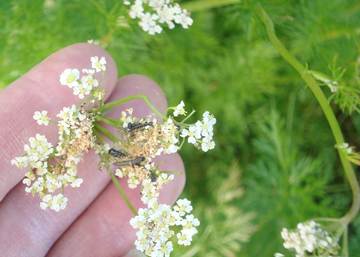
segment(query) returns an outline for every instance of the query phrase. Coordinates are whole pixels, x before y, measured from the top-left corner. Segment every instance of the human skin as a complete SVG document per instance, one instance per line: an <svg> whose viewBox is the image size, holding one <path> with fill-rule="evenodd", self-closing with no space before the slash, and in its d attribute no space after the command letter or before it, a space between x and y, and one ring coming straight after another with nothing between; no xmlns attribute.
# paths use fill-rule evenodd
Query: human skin
<svg viewBox="0 0 360 257"><path fill-rule="evenodd" d="M22 154L24 144L28 142L28 138L38 133L46 135L50 142L56 145L57 129L55 124L46 127L37 125L32 116L35 111L48 110L50 117L54 117L62 108L79 102L78 98L72 94L72 90L59 84L59 76L65 68L88 68L91 56L105 56L107 63L107 69L101 83L106 88L107 102L131 95L142 94L147 96L160 111L165 111L167 107L166 98L155 82L141 75L129 75L118 79L116 65L108 53L98 46L90 44L75 44L58 51L47 58L9 86L0 93L0 235L0 256L13 257L39 257L43 256L60 257L123 257L132 247L135 236L135 232L129 224L131 213L121 199L106 173L98 170L97 165L98 160L93 152L88 153L80 164L78 174L84 181L80 188L66 188L63 194L70 199L66 209L57 213L51 210L40 210L39 199L24 192L24 186L21 181L26 171L11 165L10 160ZM183 162L178 154L160 156L156 162L162 170L177 170L176 178L162 189L160 202L171 204L176 200L183 188L185 180ZM113 117L119 117L121 110L132 107L136 116L150 115L150 111L141 100L135 100L113 110L108 114ZM125 182L121 181L130 199L136 207L141 207L139 191L128 189Z"/></svg>

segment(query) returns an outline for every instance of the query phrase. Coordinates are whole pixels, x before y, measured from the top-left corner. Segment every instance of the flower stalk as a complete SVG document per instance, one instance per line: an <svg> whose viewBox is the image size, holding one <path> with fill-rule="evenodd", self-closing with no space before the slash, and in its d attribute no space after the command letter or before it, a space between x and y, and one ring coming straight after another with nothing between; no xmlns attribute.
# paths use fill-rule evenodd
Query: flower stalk
<svg viewBox="0 0 360 257"><path fill-rule="evenodd" d="M124 104L130 101L135 100L143 100L148 107L149 107L152 112L161 118L165 117L164 116L151 102L147 96L143 95L134 95L130 96L123 98L104 104L103 106L99 108L99 111L103 113L104 112L108 111L113 108Z"/></svg>
<svg viewBox="0 0 360 257"><path fill-rule="evenodd" d="M336 145L344 144L344 138L340 126L332 109L326 97L318 84L306 67L299 62L286 48L276 35L273 23L271 19L261 5L256 6L256 12L260 19L263 23L270 41L274 47L284 59L286 61L296 70L314 95L320 106L327 120L336 143ZM360 209L360 190L358 181L352 166L345 153L339 149L337 149L346 178L351 187L353 198L352 204L349 210L340 220L343 225L347 226L356 216Z"/></svg>
<svg viewBox="0 0 360 257"><path fill-rule="evenodd" d="M114 174L110 172L108 172L111 179L120 196L123 200L128 208L129 208L133 215L135 215L137 214L137 210L136 209L131 202L126 193L120 184L118 180Z"/></svg>
<svg viewBox="0 0 360 257"><path fill-rule="evenodd" d="M202 11L210 9L215 8L221 7L238 3L241 1L237 0L200 0L198 1L191 1L183 4L182 6L186 9L190 11Z"/></svg>

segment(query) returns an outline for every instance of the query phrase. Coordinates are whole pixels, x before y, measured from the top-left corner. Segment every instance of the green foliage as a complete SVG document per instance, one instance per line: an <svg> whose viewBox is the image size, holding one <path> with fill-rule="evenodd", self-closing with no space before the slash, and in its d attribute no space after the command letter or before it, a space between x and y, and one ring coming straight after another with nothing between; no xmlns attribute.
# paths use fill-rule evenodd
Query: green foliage
<svg viewBox="0 0 360 257"><path fill-rule="evenodd" d="M182 153L188 174L186 194L194 200L194 204L202 223L201 232L194 244L200 253L194 256L271 256L282 247L279 234L282 227L293 227L295 223L319 216L339 216L345 213L350 203L351 195L342 175L342 170L336 155L332 135L317 103L296 72L280 58L267 39L262 25L253 11L258 1L245 0L231 6L193 13L194 25L188 30L175 29L154 37L145 34L130 21L130 28L123 25L126 10L119 0L101 0L95 1L16 0L0 2L0 87L6 86L54 51L69 44L90 39L106 39L107 48L117 62L120 76L130 73L143 73L157 81L167 94L170 104L174 105L181 99L201 112L207 110L213 112L218 119L216 135L217 149L205 155L185 146ZM333 94L324 82L322 88L332 102L348 142L360 149L359 88L359 43L360 5L357 0L315 0L311 1L295 0L289 1L274 0L262 2L274 21L279 36L286 46L312 71L316 71L338 83L338 90ZM359 256L360 225L358 218L349 231L351 257ZM246 192L243 196L228 202L221 202L230 191L237 197L240 168L242 170L242 185ZM235 236L227 243L223 242L228 234ZM258 228L254 232L250 221ZM234 168L234 163L238 163L239 168ZM256 213L254 219L249 213Z"/></svg>
<svg viewBox="0 0 360 257"><path fill-rule="evenodd" d="M245 213L237 206L241 200L243 193L240 182L240 171L237 165L234 164L228 171L226 176L217 180L211 180L211 193L201 200L197 202L195 212L197 216L202 222L198 235L189 249L184 248L176 249L174 256L190 257L195 256L202 256L217 257L222 256L226 257L235 256L242 247L244 243L248 241L255 229L254 225L251 222L255 216L251 213Z"/></svg>
<svg viewBox="0 0 360 257"><path fill-rule="evenodd" d="M331 163L325 162L321 159L321 156L309 156L297 147L299 139L294 137L292 128L286 128L284 119L280 118L278 112L272 109L263 124L259 125L257 138L253 140L253 147L255 151L256 158L246 171L252 174L246 180L248 200L244 203L247 208L254 209L267 210L258 215L256 224L258 224L260 233L255 234L252 244L245 253L255 257L261 254L269 256L276 251L280 238L279 232L282 228L290 225L295 226L299 221L321 216L331 216L336 214L336 210L332 209L333 203L332 193L328 188L328 184L331 184L334 175L328 171L332 170ZM262 242L273 236L274 240L259 248L255 246L258 242ZM293 118L294 113L289 115L289 119ZM326 156L331 156L328 150Z"/></svg>

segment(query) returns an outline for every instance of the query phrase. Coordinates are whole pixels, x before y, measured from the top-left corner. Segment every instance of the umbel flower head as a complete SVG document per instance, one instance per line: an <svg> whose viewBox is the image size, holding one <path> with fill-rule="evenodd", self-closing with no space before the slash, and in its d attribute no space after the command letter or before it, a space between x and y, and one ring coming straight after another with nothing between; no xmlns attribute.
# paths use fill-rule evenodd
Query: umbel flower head
<svg viewBox="0 0 360 257"><path fill-rule="evenodd" d="M57 146L53 146L44 135L37 134L29 139L29 143L24 146L24 155L12 159L12 164L20 168L28 168L29 170L25 175L23 182L26 186L25 191L34 195L38 195L41 199L40 206L43 210L49 208L55 211L60 211L66 207L68 200L62 193L64 187L69 186L76 188L80 186L83 180L77 176L77 166L84 154L94 147L96 139L93 129L95 118L95 114L91 111L86 110L83 106L78 107L74 105L64 108L57 114L58 138ZM98 71L104 71L106 62L104 58L92 57L92 68L82 73L76 69L66 69L60 76L60 84L67 86L72 89L74 94L79 96L82 100L85 96L89 96L89 102L91 102L99 90L97 87L99 83L93 75ZM48 126L51 120L47 115L47 111L36 111L33 116L34 120L40 125Z"/></svg>
<svg viewBox="0 0 360 257"><path fill-rule="evenodd" d="M184 28L188 28L192 25L193 21L186 10L182 9L179 4L173 2L169 0L124 0L124 4L130 6L129 16L133 19L138 19L140 27L146 32L151 35L154 35L162 32L162 24L166 25L169 29L173 29L175 26L175 24L179 24Z"/></svg>
<svg viewBox="0 0 360 257"><path fill-rule="evenodd" d="M314 221L310 221L298 224L296 229L290 231L285 228L282 230L281 235L284 241L284 248L288 249L295 252L295 257L308 257L312 256L323 257L339 257L338 253L340 248L337 240L332 235L322 228L320 224L319 224ZM285 256L280 253L276 253L275 257Z"/></svg>
<svg viewBox="0 0 360 257"><path fill-rule="evenodd" d="M175 206L171 208L170 206L164 204L160 204L155 201L151 201L148 205L148 207L139 209L137 216L131 219L130 223L132 227L138 230L136 234L138 239L135 242L136 248L149 256L164 257L170 256L170 254L173 250L172 238L176 238L177 244L187 246L191 244L192 238L197 232L196 227L200 225L200 221L191 214L192 209L191 202L186 199L181 199L176 202Z"/></svg>
<svg viewBox="0 0 360 257"><path fill-rule="evenodd" d="M81 106L73 105L62 108L56 116L50 119L46 110L36 111L33 116L38 125L48 126L57 124L58 134L58 140L56 144L49 142L45 135L38 134L29 138L29 142L24 145L24 153L20 156L14 158L11 162L18 167L28 169L23 180L26 192L40 197L40 209L49 209L57 212L66 208L68 201L63 189L69 186L73 188L80 187L84 180L77 175L77 168L83 157L88 151L93 149L100 157L99 168L108 172L114 182L117 178L126 179L129 188L140 187L142 203L147 207L136 211L133 206L129 205L135 216L131 221L131 225L138 230L136 245L137 249L149 256L169 256L173 249L172 238L176 239L179 245L190 245L192 238L197 232L198 221L191 213L192 209L191 202L185 199L178 200L174 207L158 203L161 188L174 179L176 173L159 169L154 159L161 154L169 154L177 152L186 141L205 152L214 148L213 130L216 120L208 111L204 113L201 120L191 124L185 122L194 114L193 110L188 116L183 100L177 106L168 108L165 115L156 110L146 98L141 97L156 114L157 118L151 115L143 118L139 118L133 115L133 109L124 110L118 120L106 116L106 112L115 106L125 103L124 99L108 103L103 102L105 93L97 79L97 74L106 71L106 58L95 56L90 59L91 67L80 70L72 68L65 69L60 75L59 81L61 85L72 89L74 95L78 96L82 101ZM113 134L103 124L111 125L117 132ZM135 99L140 96L133 96L127 100Z"/></svg>

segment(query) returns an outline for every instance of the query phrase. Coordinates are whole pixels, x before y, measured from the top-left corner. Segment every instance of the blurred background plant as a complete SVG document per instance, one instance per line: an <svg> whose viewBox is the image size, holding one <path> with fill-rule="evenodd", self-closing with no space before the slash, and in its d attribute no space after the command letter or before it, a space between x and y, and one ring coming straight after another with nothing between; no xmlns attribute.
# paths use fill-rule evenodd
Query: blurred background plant
<svg viewBox="0 0 360 257"><path fill-rule="evenodd" d="M237 3L216 8L192 12L194 23L188 30L176 28L155 36L148 35L127 18L127 9L120 0L78 0L74 1L56 0L12 0L0 2L0 87L6 86L54 51L70 44L91 39L100 40L117 62L120 76L130 73L145 74L159 83L165 91L171 105L175 105L182 99L198 110L210 110L218 119L216 135L217 149L205 155L185 146L182 152L188 174L185 194L191 198L202 222L202 227L193 247L195 252L178 252L178 256L248 256L252 257L271 256L281 248L280 232L282 227L294 227L297 223L314 217L329 216L339 217L346 212L351 202L351 192L343 176L343 171L336 153L331 132L318 104L299 76L279 55L268 40L263 25L254 12L257 3L261 2L275 23L278 35L287 48L313 73L330 101L349 144L360 150L359 92L360 88L360 2L356 0L268 1L241 0ZM350 257L360 257L360 217L349 227ZM182 3L196 10L192 2ZM337 87L334 91L329 85Z"/></svg>

